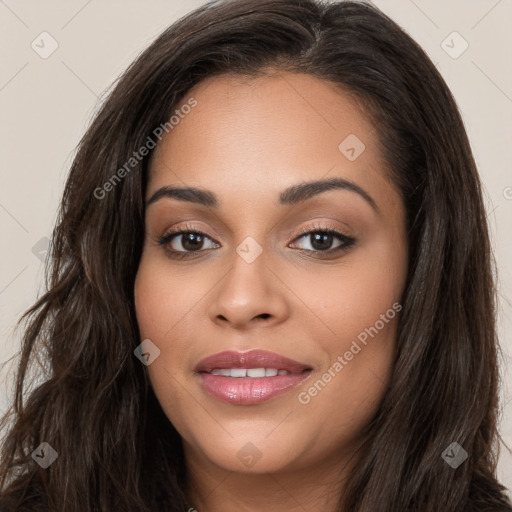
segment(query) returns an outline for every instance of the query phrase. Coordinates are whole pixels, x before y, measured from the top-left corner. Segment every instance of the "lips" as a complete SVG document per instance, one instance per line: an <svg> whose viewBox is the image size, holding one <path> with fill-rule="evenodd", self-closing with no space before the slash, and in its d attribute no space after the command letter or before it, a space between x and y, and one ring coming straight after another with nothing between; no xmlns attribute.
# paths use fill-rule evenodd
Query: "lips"
<svg viewBox="0 0 512 512"><path fill-rule="evenodd" d="M195 368L196 374L199 378L203 389L213 398L235 405L255 405L287 392L296 387L310 376L313 367L268 351L255 350L248 352L225 351L205 358Z"/></svg>
<svg viewBox="0 0 512 512"><path fill-rule="evenodd" d="M201 373L210 373L216 369L228 369L237 368L242 369L267 368L274 368L278 370L284 370L292 374L296 374L301 373L305 370L312 370L311 366L293 360L272 352L259 350L247 352L227 351L215 354L204 359L197 365L195 371Z"/></svg>

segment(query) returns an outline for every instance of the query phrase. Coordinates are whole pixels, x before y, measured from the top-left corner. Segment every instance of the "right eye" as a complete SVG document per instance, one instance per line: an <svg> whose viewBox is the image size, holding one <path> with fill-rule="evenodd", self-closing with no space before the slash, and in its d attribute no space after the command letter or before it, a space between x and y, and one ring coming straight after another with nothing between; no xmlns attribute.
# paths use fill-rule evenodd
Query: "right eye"
<svg viewBox="0 0 512 512"><path fill-rule="evenodd" d="M189 228L185 226L162 236L158 242L160 245L165 246L166 250L171 253L171 256L175 256L179 258L183 258L188 254L196 252L200 252L204 247L205 240L210 240L214 246L206 249L220 247L217 243L212 241L205 233Z"/></svg>

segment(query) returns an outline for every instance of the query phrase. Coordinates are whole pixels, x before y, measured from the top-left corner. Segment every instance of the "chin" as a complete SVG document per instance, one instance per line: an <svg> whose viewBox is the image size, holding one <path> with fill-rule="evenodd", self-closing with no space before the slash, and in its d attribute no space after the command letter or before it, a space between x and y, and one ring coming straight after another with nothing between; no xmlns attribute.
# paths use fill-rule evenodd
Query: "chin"
<svg viewBox="0 0 512 512"><path fill-rule="evenodd" d="M284 443L282 437L274 436L271 441L266 433L260 436L233 438L226 434L223 442L217 438L215 444L211 443L213 439L208 439L206 444L202 443L194 445L194 450L198 450L213 464L228 471L240 473L255 474L275 473L285 471L296 464L297 450L295 443Z"/></svg>

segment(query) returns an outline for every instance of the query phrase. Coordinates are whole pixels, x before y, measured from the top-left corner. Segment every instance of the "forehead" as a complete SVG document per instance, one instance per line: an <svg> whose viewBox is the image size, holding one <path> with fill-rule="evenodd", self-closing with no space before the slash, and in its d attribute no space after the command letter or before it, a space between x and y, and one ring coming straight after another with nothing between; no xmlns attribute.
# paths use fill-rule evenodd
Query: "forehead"
<svg viewBox="0 0 512 512"><path fill-rule="evenodd" d="M188 92L182 103L193 97L197 103L158 143L151 166L147 197L158 188L169 184L196 185L221 192L235 190L240 194L248 193L255 200L255 191L281 190L297 182L339 176L371 189L386 184L376 128L360 108L354 96L332 83L309 75L279 72L271 76L248 78L232 75L222 75L204 80Z"/></svg>

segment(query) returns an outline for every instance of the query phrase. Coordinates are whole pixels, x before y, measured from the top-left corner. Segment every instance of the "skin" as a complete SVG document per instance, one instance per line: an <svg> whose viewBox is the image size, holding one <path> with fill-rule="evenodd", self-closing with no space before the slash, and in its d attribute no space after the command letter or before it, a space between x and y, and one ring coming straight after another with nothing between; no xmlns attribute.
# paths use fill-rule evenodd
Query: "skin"
<svg viewBox="0 0 512 512"><path fill-rule="evenodd" d="M199 104L158 143L151 163L146 198L165 185L197 186L215 192L222 204L215 208L164 197L146 207L146 237L135 284L136 312L142 340L149 338L162 352L147 368L152 386L164 411L183 438L187 466L190 502L201 512L262 511L335 511L344 477L358 458L351 458L363 427L368 423L383 398L391 374L396 342L398 314L378 331L330 382L305 405L298 400L350 347L359 334L371 326L402 297L407 270L407 249L404 206L398 191L386 174L376 129L349 94L330 83L307 75L280 72L250 80L225 75L204 80L190 91L184 101L193 96ZM200 360L221 350L266 349L309 365L314 369L306 381L289 392L256 405L239 406L218 401L203 390L194 368ZM285 188L302 182L335 177L352 181L375 200L376 210L361 195L349 190L329 190L295 205L278 205L279 194ZM312 251L317 247L309 234L298 238L300 228L318 228L330 227L356 239L355 245L326 257ZM195 253L179 234L165 247L157 243L162 236L186 224L207 235ZM356 134L367 148L352 162L337 147L350 134ZM249 264L235 250L250 235L262 247L262 253ZM237 455L250 441L262 457L248 468ZM183 251L189 250L190 259L172 259L170 250ZM334 237L324 250L341 246L342 242Z"/></svg>

